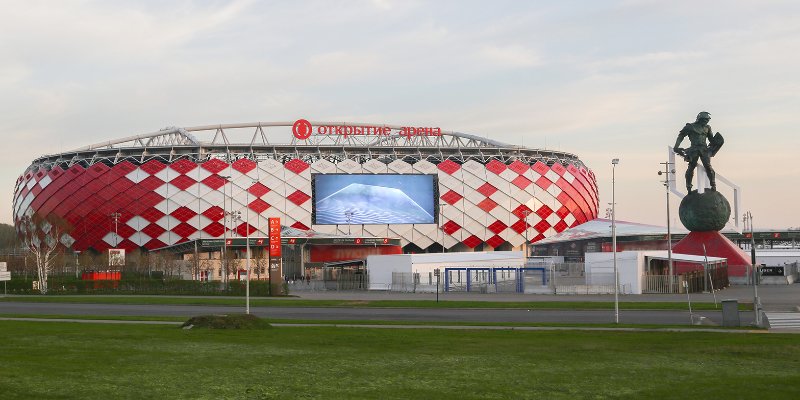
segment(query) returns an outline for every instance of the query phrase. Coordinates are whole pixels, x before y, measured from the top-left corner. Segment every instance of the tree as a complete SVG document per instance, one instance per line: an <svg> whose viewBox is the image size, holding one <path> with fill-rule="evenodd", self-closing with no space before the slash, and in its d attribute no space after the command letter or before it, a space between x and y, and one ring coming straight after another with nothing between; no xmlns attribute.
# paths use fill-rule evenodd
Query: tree
<svg viewBox="0 0 800 400"><path fill-rule="evenodd" d="M37 276L39 281L39 289L42 294L46 294L48 290L48 275L52 270L56 259L66 248L62 243L62 239L66 239L66 232L68 229L68 224L62 219L55 217L43 217L38 214L34 213L31 215L27 215L22 218L19 225L19 233L25 246L29 251L36 267Z"/></svg>

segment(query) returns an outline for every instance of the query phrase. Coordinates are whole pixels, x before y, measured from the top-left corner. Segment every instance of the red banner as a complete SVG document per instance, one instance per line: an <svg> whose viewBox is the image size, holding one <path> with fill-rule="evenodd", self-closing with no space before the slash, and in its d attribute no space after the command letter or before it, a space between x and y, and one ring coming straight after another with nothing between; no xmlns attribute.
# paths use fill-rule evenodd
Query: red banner
<svg viewBox="0 0 800 400"><path fill-rule="evenodd" d="M280 218L268 218L269 240L269 257L281 257L281 229Z"/></svg>

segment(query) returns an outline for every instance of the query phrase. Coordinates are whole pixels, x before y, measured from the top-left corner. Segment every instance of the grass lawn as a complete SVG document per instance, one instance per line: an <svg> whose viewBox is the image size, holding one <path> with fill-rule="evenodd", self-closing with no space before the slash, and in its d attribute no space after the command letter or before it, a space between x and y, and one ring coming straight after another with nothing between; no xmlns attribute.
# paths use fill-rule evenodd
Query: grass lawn
<svg viewBox="0 0 800 400"><path fill-rule="evenodd" d="M317 300L274 298L251 298L251 306L256 307L376 307L393 308L452 308L557 309L594 310L614 310L614 302L588 301L522 301L518 302L496 301L442 301L438 302L431 300ZM243 304L244 299L237 297L190 297L168 296L90 296L53 295L49 296L17 296L0 298L0 302L80 303L107 304L205 305L238 306ZM627 301L618 303L621 310L688 310L688 304L681 302L640 302ZM706 302L692 302L692 310L721 310L721 306ZM752 303L739 303L739 310L752 310Z"/></svg>
<svg viewBox="0 0 800 400"><path fill-rule="evenodd" d="M800 342L797 335L764 334L544 331L453 331L426 329L359 329L327 327L250 330L187 330L166 326L0 321L0 395L5 399L211 398L292 399L474 399L677 398L800 399Z"/></svg>

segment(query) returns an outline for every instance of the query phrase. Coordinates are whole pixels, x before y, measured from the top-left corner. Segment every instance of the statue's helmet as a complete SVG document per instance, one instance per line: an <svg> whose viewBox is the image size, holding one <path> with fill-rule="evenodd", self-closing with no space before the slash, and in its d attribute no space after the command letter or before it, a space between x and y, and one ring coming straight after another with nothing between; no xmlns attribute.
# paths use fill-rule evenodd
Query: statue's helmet
<svg viewBox="0 0 800 400"><path fill-rule="evenodd" d="M711 118L711 117L710 113L703 111L704 112L700 112L697 116L697 120L703 119L707 119L710 120Z"/></svg>

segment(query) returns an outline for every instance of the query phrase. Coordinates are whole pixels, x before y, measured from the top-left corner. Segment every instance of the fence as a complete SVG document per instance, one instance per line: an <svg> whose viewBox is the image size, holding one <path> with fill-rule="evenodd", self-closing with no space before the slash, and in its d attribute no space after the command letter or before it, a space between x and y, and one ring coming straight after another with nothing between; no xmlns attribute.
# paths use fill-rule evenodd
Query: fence
<svg viewBox="0 0 800 400"><path fill-rule="evenodd" d="M658 293L662 294L677 293L686 293L687 288L690 293L709 292L707 291L718 290L730 286L727 268L722 266L709 268L705 271L700 270L672 276L666 275L646 275L643 277L642 288L642 293Z"/></svg>

